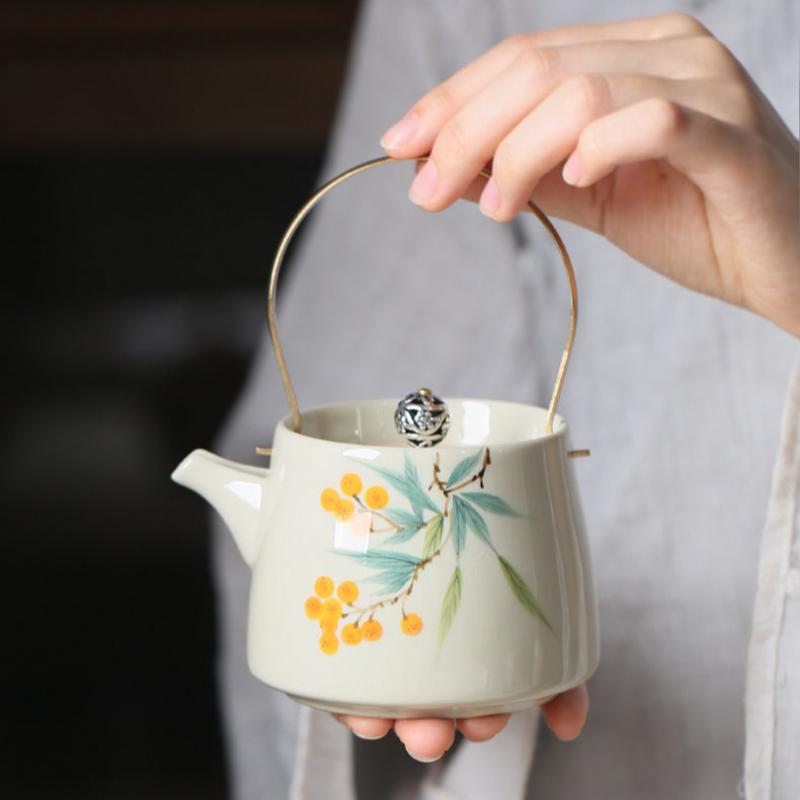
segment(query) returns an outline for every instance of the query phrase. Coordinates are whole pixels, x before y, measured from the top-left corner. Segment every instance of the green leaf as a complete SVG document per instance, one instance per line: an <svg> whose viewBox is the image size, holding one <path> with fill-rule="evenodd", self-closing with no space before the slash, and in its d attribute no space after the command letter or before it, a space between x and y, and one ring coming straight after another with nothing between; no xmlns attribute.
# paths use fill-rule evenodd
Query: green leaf
<svg viewBox="0 0 800 800"><path fill-rule="evenodd" d="M403 527L382 541L385 545L405 543L414 537L420 530L423 526L423 522L418 525L414 525Z"/></svg>
<svg viewBox="0 0 800 800"><path fill-rule="evenodd" d="M417 469L407 453L405 455L405 477L410 487L410 491L407 496L415 512L420 516L422 511L425 508L437 514L440 510L431 499L425 489L421 484Z"/></svg>
<svg viewBox="0 0 800 800"><path fill-rule="evenodd" d="M370 464L364 465L380 475L395 489L407 498L416 516L420 517L426 508L436 513L440 510L433 502L420 484L416 469L406 453L405 474L388 468Z"/></svg>
<svg viewBox="0 0 800 800"><path fill-rule="evenodd" d="M466 498L485 511L502 516L521 517L522 515L517 512L503 499L493 494L486 492L463 491L460 495Z"/></svg>
<svg viewBox="0 0 800 800"><path fill-rule="evenodd" d="M384 570L367 578L366 582L379 584L383 593L392 594L399 592L407 585L413 573L413 569L407 573L397 569L393 570Z"/></svg>
<svg viewBox="0 0 800 800"><path fill-rule="evenodd" d="M474 473L483 455L483 449L477 451L474 455L465 458L458 462L451 473L447 483L447 488L449 489L456 485Z"/></svg>
<svg viewBox="0 0 800 800"><path fill-rule="evenodd" d="M416 525L421 526L424 524L422 517L414 513L399 509L387 509L382 513L394 523L404 527L408 527Z"/></svg>
<svg viewBox="0 0 800 800"><path fill-rule="evenodd" d="M456 613L460 604L462 589L462 574L459 566L457 565L450 580L444 596L440 616L440 620L438 642L440 648L451 626Z"/></svg>
<svg viewBox="0 0 800 800"><path fill-rule="evenodd" d="M398 564L411 565L412 568L421 560L413 555L401 552L376 549L372 549L364 553L338 551L334 551L341 555L361 562L366 566L373 568L390 568Z"/></svg>
<svg viewBox="0 0 800 800"><path fill-rule="evenodd" d="M371 464L366 464L365 466L380 475L394 488L406 496L409 487L407 479L403 474L392 469Z"/></svg>
<svg viewBox="0 0 800 800"><path fill-rule="evenodd" d="M421 486L418 471L415 464L411 460L407 452L404 456L404 476L409 483L416 485Z"/></svg>
<svg viewBox="0 0 800 800"><path fill-rule="evenodd" d="M483 516L467 501L459 496L459 499L463 504L463 511L468 528L491 549L496 552L490 537L489 531Z"/></svg>
<svg viewBox="0 0 800 800"><path fill-rule="evenodd" d="M466 540L466 530L467 520L464 511L465 502L457 495L452 495L452 506L450 515L451 535L457 559L462 554Z"/></svg>
<svg viewBox="0 0 800 800"><path fill-rule="evenodd" d="M410 580L420 559L415 556L400 552L381 550L370 550L365 553L339 552L340 555L347 557L377 571L368 577L365 581L379 583L384 592L393 593L401 590Z"/></svg>
<svg viewBox="0 0 800 800"><path fill-rule="evenodd" d="M508 561L498 554L497 556L500 566L512 592L519 602L528 612L542 621L550 631L554 633L553 629L534 597L534 596L522 577L518 574Z"/></svg>
<svg viewBox="0 0 800 800"><path fill-rule="evenodd" d="M425 559L432 555L440 545L442 536L443 526L443 515L439 512L428 522L425 535L422 552L422 558Z"/></svg>

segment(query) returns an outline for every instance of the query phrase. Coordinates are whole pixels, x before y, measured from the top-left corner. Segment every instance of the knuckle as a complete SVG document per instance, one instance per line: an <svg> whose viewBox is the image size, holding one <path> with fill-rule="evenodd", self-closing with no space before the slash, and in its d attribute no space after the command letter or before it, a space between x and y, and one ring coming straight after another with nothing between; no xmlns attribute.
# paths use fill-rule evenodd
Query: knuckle
<svg viewBox="0 0 800 800"><path fill-rule="evenodd" d="M442 156L448 160L453 160L460 159L466 151L469 139L461 119L456 115L447 122L440 132L435 145L437 156Z"/></svg>
<svg viewBox="0 0 800 800"><path fill-rule="evenodd" d="M760 130L763 124L761 104L751 89L742 82L731 82L721 90L720 94L724 99L724 108L729 110L729 117L730 121L748 130Z"/></svg>
<svg viewBox="0 0 800 800"><path fill-rule="evenodd" d="M696 37L696 45L699 52L699 56L708 72L725 76L738 75L741 71L737 61L728 48L716 38L710 34Z"/></svg>
<svg viewBox="0 0 800 800"><path fill-rule="evenodd" d="M519 154L513 142L507 138L497 148L494 155L492 165L492 175L501 187L508 183L510 177L520 173Z"/></svg>
<svg viewBox="0 0 800 800"><path fill-rule="evenodd" d="M730 53L726 47L717 39L713 36L709 35L702 35L697 37L698 43L702 53L708 58L716 60L726 60L730 58Z"/></svg>
<svg viewBox="0 0 800 800"><path fill-rule="evenodd" d="M524 49L517 58L517 66L525 79L529 82L537 85L550 76L556 71L557 63L556 50L529 46Z"/></svg>
<svg viewBox="0 0 800 800"><path fill-rule="evenodd" d="M690 36L707 34L709 32L702 23L690 14L683 12L671 12L659 16L654 19L656 35Z"/></svg>
<svg viewBox="0 0 800 800"><path fill-rule="evenodd" d="M532 37L530 33L519 33L508 37L501 42L499 47L511 55L518 55L523 53L531 47L532 43Z"/></svg>
<svg viewBox="0 0 800 800"><path fill-rule="evenodd" d="M679 104L664 98L651 98L648 102L647 112L653 120L656 136L663 142L667 143L678 137L684 129L687 122L685 113Z"/></svg>
<svg viewBox="0 0 800 800"><path fill-rule="evenodd" d="M577 147L585 161L592 163L600 161L602 153L605 149L606 140L605 133L606 126L602 119L589 124L581 133L579 137Z"/></svg>
<svg viewBox="0 0 800 800"><path fill-rule="evenodd" d="M451 92L445 82L437 86L421 99L410 111L411 112L422 118L429 116L433 116L437 117L450 114L454 108L455 102Z"/></svg>
<svg viewBox="0 0 800 800"><path fill-rule="evenodd" d="M580 74L569 78L563 85L563 89L569 99L572 112L583 117L594 117L606 110L610 104L610 88L608 80L603 75L593 74Z"/></svg>

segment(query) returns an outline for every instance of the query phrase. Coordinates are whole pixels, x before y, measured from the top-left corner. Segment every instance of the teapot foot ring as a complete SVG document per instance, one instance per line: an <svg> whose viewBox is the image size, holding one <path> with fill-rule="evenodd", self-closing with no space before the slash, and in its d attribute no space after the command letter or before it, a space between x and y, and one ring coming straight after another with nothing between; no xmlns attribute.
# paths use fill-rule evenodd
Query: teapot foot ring
<svg viewBox="0 0 800 800"><path fill-rule="evenodd" d="M319 710L341 715L398 719L429 717L436 717L454 719L515 712L538 705L538 698L532 696L507 702L493 703L471 703L438 705L434 704L414 705L376 705L339 702L306 697L290 693L286 693L292 700Z"/></svg>

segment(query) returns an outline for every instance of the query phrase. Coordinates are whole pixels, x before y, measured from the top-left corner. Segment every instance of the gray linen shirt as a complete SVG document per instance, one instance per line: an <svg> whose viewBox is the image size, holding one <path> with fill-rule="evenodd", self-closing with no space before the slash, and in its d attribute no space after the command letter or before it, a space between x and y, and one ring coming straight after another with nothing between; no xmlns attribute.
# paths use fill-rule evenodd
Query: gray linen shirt
<svg viewBox="0 0 800 800"><path fill-rule="evenodd" d="M229 536L215 519L214 559L220 606L220 679L234 795L239 800L389 798L580 798L721 800L743 793L746 717L748 732L747 796L753 799L800 797L791 748L797 745L797 685L787 675L800 638L797 519L800 387L790 399L764 550L748 678L748 650L758 578L759 546L781 434L780 420L798 342L762 319L682 289L639 265L596 236L566 223L557 224L576 264L581 310L576 349L560 410L569 422L575 446L592 448L592 457L576 464L588 526L600 604L603 657L591 686L592 709L584 734L573 744L560 743L538 726L538 711L522 712L494 741L480 745L461 741L442 763L424 767L411 761L391 735L381 742L358 742L325 714L301 707L250 677L244 660L248 574ZM435 216L416 210L406 199L411 167L403 164L369 172L336 189L309 221L279 303L279 322L301 407L365 397L399 397L423 383L446 396L481 396L546 405L566 330L567 296L556 254L533 218L496 226L467 203ZM370 0L362 11L335 131L321 180L378 153L377 136L420 95L505 36L522 31L675 10L653 0L599 0L547 5L516 0ZM697 1L678 4L698 17L734 51L787 120L797 119L797 8L786 0L759 3ZM223 454L252 462L254 445L268 443L276 421L289 412L266 337L244 391L219 440Z"/></svg>

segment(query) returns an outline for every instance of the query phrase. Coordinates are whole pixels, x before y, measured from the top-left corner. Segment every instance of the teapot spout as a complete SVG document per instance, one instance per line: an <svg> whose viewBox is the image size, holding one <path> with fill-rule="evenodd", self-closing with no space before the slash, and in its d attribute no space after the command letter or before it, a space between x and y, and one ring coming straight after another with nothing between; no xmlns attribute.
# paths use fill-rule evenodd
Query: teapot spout
<svg viewBox="0 0 800 800"><path fill-rule="evenodd" d="M205 450L199 449L189 454L172 473L172 480L195 491L207 500L218 512L230 530L244 559L249 566L253 565L258 552L260 541L260 516L265 500L264 494L267 488L268 469L239 464L222 458Z"/></svg>

